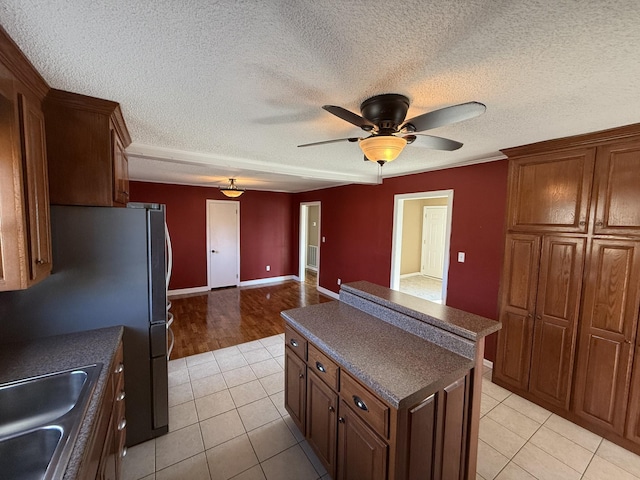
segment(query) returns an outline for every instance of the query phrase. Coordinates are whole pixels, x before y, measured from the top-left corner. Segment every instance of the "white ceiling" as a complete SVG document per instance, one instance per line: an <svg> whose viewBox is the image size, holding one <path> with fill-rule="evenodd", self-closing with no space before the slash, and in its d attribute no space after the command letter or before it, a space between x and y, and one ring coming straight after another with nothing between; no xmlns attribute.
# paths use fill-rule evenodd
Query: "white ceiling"
<svg viewBox="0 0 640 480"><path fill-rule="evenodd" d="M242 188L295 192L348 183L374 183L378 181L378 165L365 161L357 144L350 142L298 149L297 144L360 135L362 131L319 108L325 104L339 105L358 113L361 101L380 93L402 93L411 99L408 118L445 106L474 100L487 104L487 113L477 118L428 132L465 142L458 152L442 152L420 147L419 139L380 171L386 177L500 158L498 149L640 122L640 10L637 0L483 0L406 0L399 2L271 0L267 1L141 0L132 1L0 0L0 22L52 87L119 101L132 136L130 172L133 179L189 184L220 185L233 175Z"/></svg>

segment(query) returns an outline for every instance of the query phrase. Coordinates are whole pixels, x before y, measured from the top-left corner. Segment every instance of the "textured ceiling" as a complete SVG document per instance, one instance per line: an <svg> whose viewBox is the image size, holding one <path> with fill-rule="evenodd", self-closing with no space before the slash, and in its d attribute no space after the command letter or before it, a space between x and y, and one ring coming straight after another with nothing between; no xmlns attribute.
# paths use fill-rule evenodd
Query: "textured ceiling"
<svg viewBox="0 0 640 480"><path fill-rule="evenodd" d="M361 101L380 93L401 93L411 98L408 117L453 104L475 100L487 104L487 113L477 118L428 132L465 142L458 152L440 152L421 147L418 140L406 148L397 160L380 169L383 177L496 159L500 149L538 141L640 122L640 11L637 0L439 1L407 0L397 2L272 0L268 1L139 0L134 1L0 0L0 22L52 87L118 101L122 107L132 138L130 167L132 179L218 186L234 175L242 187L266 190L300 191L347 183L379 181L379 166L363 160L358 144L344 143L299 149L297 144L360 135L362 131L320 109L323 104L339 105L358 113Z"/></svg>

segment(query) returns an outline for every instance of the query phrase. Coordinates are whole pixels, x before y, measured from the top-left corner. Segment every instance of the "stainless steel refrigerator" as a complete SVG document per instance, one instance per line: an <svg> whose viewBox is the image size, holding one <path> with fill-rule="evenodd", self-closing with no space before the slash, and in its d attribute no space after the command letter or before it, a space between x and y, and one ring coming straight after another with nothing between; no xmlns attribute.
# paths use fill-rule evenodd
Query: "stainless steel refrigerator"
<svg viewBox="0 0 640 480"><path fill-rule="evenodd" d="M130 204L128 208L51 206L53 261L53 275L25 291L0 293L0 343L5 343L124 324L124 352L127 430L127 445L133 445L168 432L167 315L167 260L165 214L163 205Z"/></svg>

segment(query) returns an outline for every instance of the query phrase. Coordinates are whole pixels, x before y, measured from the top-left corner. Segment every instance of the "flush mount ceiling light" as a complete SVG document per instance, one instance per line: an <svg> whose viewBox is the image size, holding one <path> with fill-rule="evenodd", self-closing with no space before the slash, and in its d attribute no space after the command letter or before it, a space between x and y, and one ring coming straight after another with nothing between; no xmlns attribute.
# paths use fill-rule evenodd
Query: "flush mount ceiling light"
<svg viewBox="0 0 640 480"><path fill-rule="evenodd" d="M230 177L229 181L229 185L225 187L219 187L220 192L226 196L232 198L236 198L242 195L245 191L245 189L241 189L237 187L235 183L236 179Z"/></svg>
<svg viewBox="0 0 640 480"><path fill-rule="evenodd" d="M374 162L383 162L381 164L395 160L399 155L407 144L407 140L403 137L387 136L373 136L359 141L359 144L367 160Z"/></svg>

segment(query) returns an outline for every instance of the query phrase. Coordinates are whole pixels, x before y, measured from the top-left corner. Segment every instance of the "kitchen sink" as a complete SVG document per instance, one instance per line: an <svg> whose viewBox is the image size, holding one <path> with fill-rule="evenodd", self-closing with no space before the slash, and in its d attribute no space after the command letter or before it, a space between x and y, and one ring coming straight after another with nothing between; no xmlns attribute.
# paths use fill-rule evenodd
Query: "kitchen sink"
<svg viewBox="0 0 640 480"><path fill-rule="evenodd" d="M61 478L67 464L102 366L100 363L8 383L0 385L0 471L13 479L46 479Z"/></svg>

